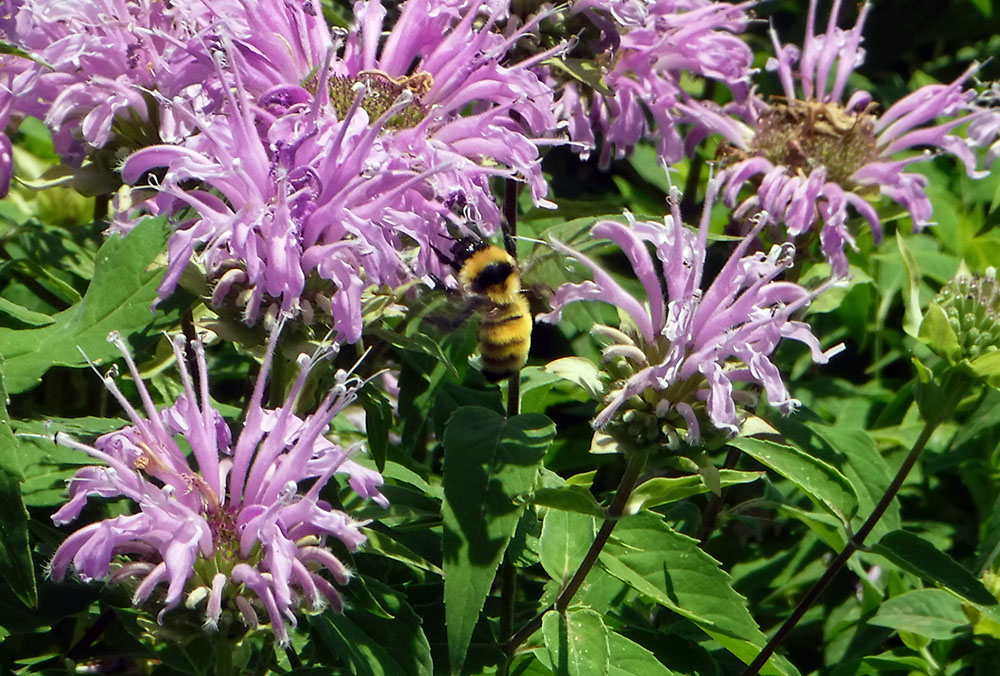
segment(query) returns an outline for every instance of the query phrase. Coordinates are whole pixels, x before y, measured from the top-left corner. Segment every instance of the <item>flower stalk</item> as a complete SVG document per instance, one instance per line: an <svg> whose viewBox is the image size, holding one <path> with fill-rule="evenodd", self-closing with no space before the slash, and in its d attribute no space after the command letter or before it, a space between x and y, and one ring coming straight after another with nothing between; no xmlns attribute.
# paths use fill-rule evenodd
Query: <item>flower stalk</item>
<svg viewBox="0 0 1000 676"><path fill-rule="evenodd" d="M605 511L604 520L590 547L573 576L554 602L536 615L502 646L504 651L509 657L533 634L541 627L543 616L551 610L565 611L599 557L615 526L624 513L630 497L644 469L648 455L648 451L628 452L628 459L624 472L611 503Z"/></svg>
<svg viewBox="0 0 1000 676"><path fill-rule="evenodd" d="M953 368L944 376L942 386L946 396L940 409L926 419L924 427L890 484L866 521L846 544L821 577L815 582L790 615L753 661L744 671L742 676L755 676L794 628L806 612L845 565L854 552L865 547L864 541L877 524L895 497L933 433L941 423L950 418L974 381L967 375Z"/></svg>

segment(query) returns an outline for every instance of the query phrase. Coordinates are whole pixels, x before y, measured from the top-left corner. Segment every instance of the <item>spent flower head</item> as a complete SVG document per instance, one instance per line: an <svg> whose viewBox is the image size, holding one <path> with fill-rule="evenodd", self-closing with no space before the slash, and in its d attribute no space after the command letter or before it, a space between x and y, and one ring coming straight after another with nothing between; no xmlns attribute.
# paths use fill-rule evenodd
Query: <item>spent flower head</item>
<svg viewBox="0 0 1000 676"><path fill-rule="evenodd" d="M842 0L834 0L825 33L816 34L817 0L810 0L803 46L781 45L775 30L770 31L777 57L768 60L767 68L778 73L784 95L767 100L753 95L738 109L746 122L729 117L709 104L695 103L682 107L707 130L722 133L728 143L723 148L724 202L737 206L736 218L763 209L773 222L783 222L793 238L818 229L823 253L839 276L848 272L844 244L855 245L847 225L850 207L862 215L870 225L876 242L882 238L881 219L868 199L881 193L909 211L915 230L929 224L932 213L925 176L905 171L910 165L929 160L935 152L957 156L971 177L981 177L970 142L955 133L957 127L985 113L973 106L975 92L962 86L975 69L974 65L951 83L922 86L879 113L870 93L862 90L847 94L848 77L864 62L861 32L871 5L862 3L855 26L845 30L837 26ZM754 193L740 201L740 192L751 181Z"/></svg>
<svg viewBox="0 0 1000 676"><path fill-rule="evenodd" d="M662 223L639 222L626 213L628 224L604 220L593 227L590 235L616 243L628 259L636 277L645 290L645 301L630 294L593 259L553 241L554 247L586 265L593 273L593 281L565 284L555 292L551 312L539 319L557 322L564 307L573 302L595 299L618 307L623 318L621 329L600 326L594 331L611 343L604 350L604 399L593 425L632 443L655 443L658 438L677 439L677 430L686 430L686 441L693 446L703 438L703 420L728 436L737 434L742 421L738 403L751 403L753 392L736 386L758 384L766 393L769 404L788 414L800 405L788 391L771 356L782 338L794 339L808 345L815 363L824 363L843 348L841 344L824 352L807 324L792 317L819 293L779 278L793 263L794 248L789 244L777 245L767 254L749 251L767 215L759 216L755 230L737 244L715 279L704 280L709 216L720 182L710 181L703 214L698 231L686 229L680 219L678 190L670 195L671 213Z"/></svg>
<svg viewBox="0 0 1000 676"><path fill-rule="evenodd" d="M184 390L173 405L156 407L123 340L116 333L108 337L120 348L142 402L143 415L132 406L115 383L115 368L103 381L131 420L130 426L101 436L90 446L58 433L56 442L86 452L102 464L81 468L70 481L68 502L51 517L57 526L76 520L90 496L127 498L135 504L134 512L85 525L67 538L57 550L48 568L53 578L61 581L71 568L84 582L107 578L114 584L133 580L133 604L159 607L158 620L182 604L196 610L206 628L258 626L260 612L266 616L279 643L288 642L288 624L296 624L295 610L301 606L342 608L342 600L333 583L346 584L351 573L325 544L332 537L352 551L365 542L360 523L332 506L319 495L335 474L345 474L356 493L385 507L388 503L379 491L383 477L350 459L356 449L346 449L322 436L333 418L354 400L362 380L352 373L338 371L334 385L313 413L303 419L292 412L310 369L324 354L299 359L301 370L284 404L276 409L264 408L263 395L278 336L277 330L271 337L258 379L234 440L231 428L211 402L203 343L191 342L198 372L187 370L183 338L172 343Z"/></svg>

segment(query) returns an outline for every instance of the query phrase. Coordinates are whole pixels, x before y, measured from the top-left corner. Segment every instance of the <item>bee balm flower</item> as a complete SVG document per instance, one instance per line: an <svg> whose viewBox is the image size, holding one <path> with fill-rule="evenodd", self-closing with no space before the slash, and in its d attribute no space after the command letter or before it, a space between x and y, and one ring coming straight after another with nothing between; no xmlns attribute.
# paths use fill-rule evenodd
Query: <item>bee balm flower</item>
<svg viewBox="0 0 1000 676"><path fill-rule="evenodd" d="M672 214L661 223L629 221L628 225L607 220L593 226L591 236L610 240L621 248L646 292L646 303L632 295L588 257L553 241L554 247L585 264L593 273L593 281L561 286L552 300L553 311L539 319L556 322L567 304L585 300L599 300L617 306L629 320L620 329L598 326L594 331L613 342L603 353L606 364L604 406L592 423L597 428L618 428L624 438L641 443L663 435L676 439L676 429L684 429L689 445L700 441L702 419L730 436L737 434L741 421L736 402L750 393L735 391L739 383L755 383L764 388L769 404L788 414L800 404L792 398L770 356L782 339L791 338L808 346L816 363L824 363L843 348L842 344L823 352L808 325L791 317L818 293L776 278L792 264L794 249L789 245L775 246L769 254L747 252L767 216L758 218L754 231L737 245L728 260L706 289L702 289L710 210L719 188L717 179L709 184L703 216L697 233L684 227L680 220L678 191L671 195ZM650 245L660 264L654 264ZM658 278L657 267L662 268L662 281Z"/></svg>
<svg viewBox="0 0 1000 676"><path fill-rule="evenodd" d="M848 263L842 248L855 242L847 226L850 206L869 222L876 242L881 239L881 220L867 198L882 193L909 211L915 230L929 224L933 209L926 192L927 177L905 171L909 165L928 160L931 153L905 154L916 149L931 149L958 157L971 177L980 177L970 143L952 132L959 126L986 113L969 109L976 92L961 85L976 68L972 67L952 83L927 85L907 95L878 115L870 93L858 90L846 96L848 78L864 61L861 30L871 5L862 4L855 27L841 30L836 24L841 2L834 2L825 34L815 34L817 0L809 1L806 36L801 50L793 45L780 45L776 33L770 33L778 56L768 62L768 69L777 71L785 95L766 101L752 96L742 110L750 124L727 118L703 103L681 106L705 128L724 134L730 146L724 149L724 202L734 206L744 185L753 178L756 192L739 203L736 218L756 210L765 210L775 222L784 222L793 238L811 231L817 221L823 253L838 275L846 274ZM949 118L937 125L932 122L938 118Z"/></svg>
<svg viewBox="0 0 1000 676"><path fill-rule="evenodd" d="M116 333L109 337L122 352L142 401L145 417L127 401L109 374L103 381L131 420L132 425L102 436L91 446L57 434L58 443L86 452L104 464L81 468L70 481L70 500L51 518L59 526L77 519L89 496L128 498L138 506L134 513L110 518L80 528L61 544L49 565L52 578L62 580L71 567L83 581L109 578L114 583L133 578L138 581L132 600L137 606L151 601L161 607L158 620L185 600L191 608L203 604L204 627L215 629L239 616L249 628L258 625L258 609L266 613L278 642L288 642L288 624L297 622L293 611L305 601L314 610L327 604L339 610L343 603L331 580L345 585L351 573L323 544L328 537L338 538L352 552L365 541L358 522L328 504L318 495L335 473L346 474L353 490L385 507L388 503L379 492L382 476L350 460L350 452L322 436L333 417L355 399L359 377L338 371L335 385L311 415L299 419L291 410L313 362L306 360L284 406L272 410L262 407L263 390L278 335L274 332L260 374L235 441L229 426L210 402L203 345L193 343L199 369L195 380L185 365L182 339L173 344L184 391L172 406L156 408L124 343ZM312 481L307 490L299 490L299 484ZM161 583L167 586L165 593L156 592Z"/></svg>

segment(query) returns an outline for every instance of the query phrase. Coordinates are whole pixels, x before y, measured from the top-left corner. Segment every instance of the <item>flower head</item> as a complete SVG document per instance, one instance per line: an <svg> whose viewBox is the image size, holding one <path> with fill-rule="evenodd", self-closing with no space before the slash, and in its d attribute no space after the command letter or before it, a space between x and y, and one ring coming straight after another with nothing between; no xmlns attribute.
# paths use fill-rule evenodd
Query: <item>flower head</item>
<svg viewBox="0 0 1000 676"><path fill-rule="evenodd" d="M328 27L312 2L261 0L159 2L114 0L35 0L10 4L8 19L0 24L0 37L22 52L0 54L0 118L5 129L8 116L16 123L28 115L43 119L52 131L56 150L68 164L78 165L98 151L107 150L99 166L110 171L121 156L133 150L164 141L175 144L197 130L189 118L176 118L167 102L183 102L203 114L217 112L224 103L225 81L219 77L214 61L220 53L239 61L245 87L256 96L278 84L299 83L316 68L333 44ZM13 95L11 106L3 103L4 95ZM6 162L0 154L0 172Z"/></svg>
<svg viewBox="0 0 1000 676"><path fill-rule="evenodd" d="M626 224L608 221L598 223L590 230L593 237L611 240L623 250L646 293L645 302L633 296L590 258L555 242L555 247L586 265L593 272L593 281L561 286L552 300L553 311L540 319L557 322L563 308L574 301L599 300L617 306L630 321L620 330L601 326L596 330L613 344L603 351L610 379L602 409L593 422L594 427L618 426L626 439L649 441L663 434L674 437L676 428L686 429L688 443L695 444L702 436L700 419L707 419L713 427L731 436L738 432L741 422L736 403L750 394L734 390L739 383L756 383L766 391L768 402L786 414L797 408L770 356L783 337L797 340L809 346L814 362L823 363L842 349L841 345L824 352L806 323L792 319L793 313L807 305L818 292L776 278L793 263L794 248L787 244L774 247L768 254L747 252L767 217L760 217L754 232L740 241L716 277L703 289L709 214L720 185L714 179L709 185L705 208L698 232L686 229L680 221L678 191L671 194L672 214L661 223L630 221ZM662 269L662 281L658 276L650 245Z"/></svg>
<svg viewBox="0 0 1000 676"><path fill-rule="evenodd" d="M528 183L537 203L543 204L546 185L540 169L538 146L547 141L534 137L555 128L550 93L527 64L501 65L514 41L529 25L510 37L491 30L492 20L478 26L476 9L409 0L389 34L382 35L386 11L380 2L357 3L355 24L304 81L286 81L256 95L243 78L261 79L261 66L247 54L257 53L228 38L216 58L216 80L227 83L218 112L207 115L182 101L160 101L162 108L200 132L173 144L144 148L127 158L121 173L127 182L156 189L157 197L143 206L178 218L160 298L172 292L190 261L202 265L217 308L237 307L248 324L271 321L280 314L298 314L308 324L321 313L329 316L341 342L356 342L362 331L361 293L372 285L395 286L441 269L433 247L447 249L449 221L472 221L485 235L499 228L500 214L488 181L493 176L516 177ZM130 212L117 218L122 230L135 222Z"/></svg>
<svg viewBox="0 0 1000 676"><path fill-rule="evenodd" d="M954 339L944 344L931 344L931 348L957 360L964 358L973 362L986 355L1000 351L1000 284L998 284L996 268L990 267L983 276L956 275L942 288L934 302L943 312Z"/></svg>
<svg viewBox="0 0 1000 676"><path fill-rule="evenodd" d="M877 242L881 237L881 220L867 198L881 193L907 209L917 230L929 224L933 209L926 192L927 177L905 171L909 165L930 159L931 153L905 154L908 150L929 148L960 158L970 176L980 177L969 142L953 133L957 127L983 113L968 110L976 92L962 87L974 67L949 84L928 85L914 91L878 114L871 95L863 90L847 94L847 79L864 61L861 32L870 7L867 2L861 6L856 24L848 30L837 27L841 0L834 0L825 34L815 33L817 0L809 0L806 37L801 49L794 45L781 45L774 30L771 34L777 56L768 62L768 69L778 73L784 95L767 101L753 95L740 109L748 124L728 118L703 103L683 106L692 119L699 119L705 127L723 133L729 145L724 150L724 202L735 206L744 185L753 179L755 192L740 203L735 217L757 210L765 210L773 221L785 223L793 238L811 231L817 223L823 252L837 274L847 274L847 260L843 250L845 243L853 246L854 240L846 225L850 206L867 219ZM932 122L941 117L949 119L936 125Z"/></svg>
<svg viewBox="0 0 1000 676"><path fill-rule="evenodd" d="M287 623L295 624L294 610L305 601L315 610L327 604L337 609L343 606L338 592L324 574L345 585L351 573L323 544L331 536L353 551L365 541L358 522L326 503L319 495L335 473L346 474L354 491L384 506L388 504L378 490L383 478L349 459L352 453L322 436L333 417L353 401L360 382L357 376L339 371L334 386L312 414L302 419L291 412L313 361L301 360L302 368L285 404L273 411L262 406L265 381L278 337L274 332L241 428L234 439L230 427L210 402L203 345L198 341L190 344L197 357L197 374L190 373L185 365L183 340L173 342L184 391L172 406L156 408L121 337L109 336L120 347L142 401L143 416L130 404L114 382L114 371L104 378L105 385L123 407L132 425L100 437L91 447L59 433L57 442L86 452L104 464L81 468L70 481L70 500L51 518L59 526L77 519L89 496L125 497L136 503L136 513L106 519L80 528L63 542L50 563L51 576L60 581L72 566L81 579L137 580L132 601L138 606L152 600L162 607L157 618L185 601L190 608L204 603L204 626L214 629L238 616L250 628L258 626L258 609L265 612L280 643L288 641ZM312 481L307 490L299 491L299 484ZM160 584L168 585L165 593L155 593Z"/></svg>
<svg viewBox="0 0 1000 676"><path fill-rule="evenodd" d="M601 164L606 166L613 157L622 158L642 139L656 139L659 159L665 164L677 163L683 155L684 145L677 127L686 117L676 105L688 98L681 85L682 75L686 74L723 82L741 102L748 94L752 55L749 47L736 36L746 25L745 5L703 0L642 2L637 0L578 0L570 6L570 14L587 17L592 25L576 45L603 67L606 91L597 91L576 80L567 80L558 76L561 71L553 70L553 81L563 80L556 112L567 125L570 137L587 155L602 136Z"/></svg>

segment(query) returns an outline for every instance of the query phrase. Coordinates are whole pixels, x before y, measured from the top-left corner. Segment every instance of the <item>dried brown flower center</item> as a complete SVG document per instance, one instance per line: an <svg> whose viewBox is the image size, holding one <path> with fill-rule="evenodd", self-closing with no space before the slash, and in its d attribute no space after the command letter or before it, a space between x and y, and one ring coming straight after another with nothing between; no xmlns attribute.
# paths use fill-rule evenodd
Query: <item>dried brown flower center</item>
<svg viewBox="0 0 1000 676"><path fill-rule="evenodd" d="M360 105L372 122L387 112L404 92L409 92L412 96L412 101L401 110L390 117L384 126L389 129L402 129L414 127L425 117L427 111L420 100L433 88L433 77L428 72L419 72L411 75L395 78L386 73L377 70L361 71L356 77L331 77L329 82L330 98L339 119L345 119L358 94L354 91L355 84L364 84L366 89Z"/></svg>
<svg viewBox="0 0 1000 676"><path fill-rule="evenodd" d="M774 104L757 121L755 136L751 144L750 154L765 157L773 164L791 168L805 175L820 167L826 167L828 179L846 187L852 187L850 177L862 166L877 159L879 154L874 128L876 118L867 111L849 112L838 104L813 101L790 100Z"/></svg>

